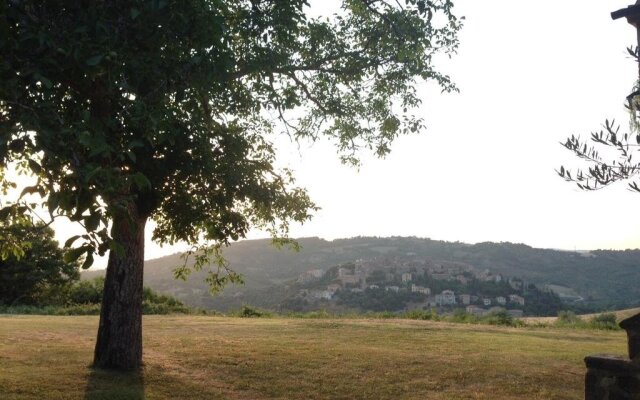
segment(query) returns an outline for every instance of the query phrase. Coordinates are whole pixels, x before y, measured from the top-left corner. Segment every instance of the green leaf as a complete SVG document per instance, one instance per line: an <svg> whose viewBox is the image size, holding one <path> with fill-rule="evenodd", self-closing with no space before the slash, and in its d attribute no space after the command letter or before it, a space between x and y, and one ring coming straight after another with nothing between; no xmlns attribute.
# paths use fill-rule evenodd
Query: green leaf
<svg viewBox="0 0 640 400"><path fill-rule="evenodd" d="M137 173L131 176L135 185L138 189L151 189L151 183L145 175L141 173Z"/></svg>
<svg viewBox="0 0 640 400"><path fill-rule="evenodd" d="M86 65L91 66L95 66L99 64L103 58L103 55L96 55L90 58L85 61Z"/></svg>
<svg viewBox="0 0 640 400"><path fill-rule="evenodd" d="M81 267L81 268L86 270L87 269L91 267L93 265L94 259L93 253L89 252L88 252L84 261Z"/></svg>
<svg viewBox="0 0 640 400"><path fill-rule="evenodd" d="M99 227L100 221L100 214L96 213L94 213L85 218L85 228L89 231L94 231Z"/></svg>
<svg viewBox="0 0 640 400"><path fill-rule="evenodd" d="M37 193L39 193L39 189L38 186L28 186L23 189L19 197L20 198L24 197L26 195L31 195Z"/></svg>
<svg viewBox="0 0 640 400"><path fill-rule="evenodd" d="M134 140L130 142L128 146L129 149L133 149L137 147L144 147L144 142L140 140Z"/></svg>
<svg viewBox="0 0 640 400"><path fill-rule="evenodd" d="M64 248L68 248L72 246L75 241L81 237L81 235L75 235L66 240L64 244Z"/></svg>
<svg viewBox="0 0 640 400"><path fill-rule="evenodd" d="M81 247L72 249L66 252L64 256L64 262L69 263L77 261L81 256L89 251L89 249L86 245Z"/></svg>
<svg viewBox="0 0 640 400"><path fill-rule="evenodd" d="M102 167L100 166L98 166L87 174L85 178L86 183L87 182L90 182L93 177L101 171L102 171Z"/></svg>
<svg viewBox="0 0 640 400"><path fill-rule="evenodd" d="M173 270L174 278L175 279L179 279L185 281L186 281L188 277L191 273L191 269L185 266L179 266L181 267L177 267Z"/></svg>
<svg viewBox="0 0 640 400"><path fill-rule="evenodd" d="M13 207L9 206L1 209L0 210L0 221L6 220L9 216L13 210Z"/></svg>
<svg viewBox="0 0 640 400"><path fill-rule="evenodd" d="M59 195L56 193L51 193L48 198L47 201L47 206L50 213L53 213L59 206Z"/></svg>
<svg viewBox="0 0 640 400"><path fill-rule="evenodd" d="M34 174L38 175L41 173L42 169L42 167L35 161L31 159L29 159L28 162L29 167L32 171Z"/></svg>

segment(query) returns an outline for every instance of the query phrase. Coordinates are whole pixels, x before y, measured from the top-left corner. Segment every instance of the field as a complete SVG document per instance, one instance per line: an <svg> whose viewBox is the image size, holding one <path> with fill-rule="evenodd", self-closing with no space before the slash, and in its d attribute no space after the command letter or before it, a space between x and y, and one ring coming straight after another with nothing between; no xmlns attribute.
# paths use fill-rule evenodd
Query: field
<svg viewBox="0 0 640 400"><path fill-rule="evenodd" d="M547 328L509 328L404 320L290 319L279 318L257 319L181 316L151 316L144 319L145 351L145 368L138 374L109 373L89 369L98 321L96 317L0 316L0 397L4 399L387 399L583 399L584 356L595 353L626 353L625 333Z"/></svg>
<svg viewBox="0 0 640 400"><path fill-rule="evenodd" d="M558 318L556 317L526 317L522 320L529 324L551 324L555 323ZM617 321L619 322L624 319L628 318L637 314L640 313L640 308L632 308L634 309L629 309L614 311L609 312L615 314ZM592 314L588 314L580 315L578 316L584 320L588 320L598 315L600 315L603 313L596 313Z"/></svg>

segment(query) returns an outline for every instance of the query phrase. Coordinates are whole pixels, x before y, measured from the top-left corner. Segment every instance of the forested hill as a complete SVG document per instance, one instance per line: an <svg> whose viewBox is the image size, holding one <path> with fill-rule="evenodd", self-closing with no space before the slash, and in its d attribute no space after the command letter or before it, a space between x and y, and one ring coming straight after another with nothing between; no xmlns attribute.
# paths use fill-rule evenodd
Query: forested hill
<svg viewBox="0 0 640 400"><path fill-rule="evenodd" d="M381 238L361 237L328 241L317 238L298 239L303 249L297 253L287 250L278 250L272 247L269 240L242 241L231 246L225 253L231 268L243 274L246 282L245 286L227 288L218 296L211 298L203 281L203 274L193 274L187 282L173 280L173 268L183 262L178 254L148 261L145 265L145 284L159 291L169 293L192 305L223 310L237 308L246 303L266 307L275 307L280 299L288 295L289 285L301 274L312 269L327 269L336 265L361 259L368 260L382 257L390 259L409 259L462 262L481 270L488 269L494 274L523 279L539 286L552 285L568 288L585 299L585 304L602 308L630 307L640 305L640 250L574 252L532 248L524 244L501 243L481 243L473 245L414 238ZM87 272L85 276L94 276L100 272Z"/></svg>

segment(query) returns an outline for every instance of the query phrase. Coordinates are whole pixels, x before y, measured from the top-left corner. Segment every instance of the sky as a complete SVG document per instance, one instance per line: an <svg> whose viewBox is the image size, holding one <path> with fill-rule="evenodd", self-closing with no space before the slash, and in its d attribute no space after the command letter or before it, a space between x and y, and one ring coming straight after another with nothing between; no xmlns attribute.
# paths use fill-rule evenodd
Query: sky
<svg viewBox="0 0 640 400"><path fill-rule="evenodd" d="M360 170L341 165L327 143L288 152L289 166L297 171L297 178L322 209L311 222L293 230L293 236L318 236L329 239L361 235L429 237L433 239L465 242L500 241L522 242L537 247L572 249L614 248L619 249L640 247L640 216L631 212L640 201L640 194L631 193L623 184L596 192L585 192L559 178L555 171L561 165L575 165L575 157L559 144L572 134L587 136L592 130L599 130L606 119L617 119L626 129L629 120L622 104L637 77L637 65L626 53L626 47L635 43L635 30L623 20L611 21L610 12L628 5L628 1L557 1L457 0L455 9L467 19L459 38L461 45L457 57L440 63L440 69L452 76L461 93L443 94L427 86L420 90L424 103L420 111L429 126L424 133L399 139L386 159L365 158Z"/></svg>
<svg viewBox="0 0 640 400"><path fill-rule="evenodd" d="M574 156L560 145L570 134L585 136L600 128L606 119L617 119L625 129L629 120L622 103L637 78L637 65L626 53L626 46L635 45L636 32L625 20L611 21L610 12L627 6L632 1L558 0L527 1L499 0L455 0L455 12L466 19L460 38L459 53L451 59L439 60L437 67L452 77L461 93L442 94L432 86L422 85L419 90L424 103L418 112L424 118L428 127L422 134L399 138L393 145L391 154L382 160L363 153L363 165L358 169L341 164L333 147L325 142L297 145L280 139L279 164L294 169L298 184L307 188L312 198L321 208L310 222L292 227L291 237L318 236L329 240L357 236L413 236L466 243L510 241L540 247L572 250L640 248L640 214L632 212L640 202L640 195L627 190L624 184L596 192L585 192L557 177L556 168L577 164ZM151 259L180 250L185 246L161 247L148 242L145 257ZM76 231L67 223L56 224L57 237L62 241ZM331 7L332 1L313 1L314 13L321 14ZM253 231L248 238L268 237L263 232ZM105 266L104 259L95 265Z"/></svg>

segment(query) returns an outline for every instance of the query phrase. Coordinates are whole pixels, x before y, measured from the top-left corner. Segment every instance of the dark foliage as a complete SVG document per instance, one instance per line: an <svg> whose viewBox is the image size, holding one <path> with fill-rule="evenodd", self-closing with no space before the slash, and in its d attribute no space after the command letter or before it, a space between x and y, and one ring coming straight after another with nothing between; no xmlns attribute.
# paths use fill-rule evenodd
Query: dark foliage
<svg viewBox="0 0 640 400"><path fill-rule="evenodd" d="M23 255L19 258L14 255L10 255L5 259L0 261L0 304L9 305L27 305L62 304L70 285L79 278L79 265L75 262L65 262L62 251L54 239L54 234L52 230L43 226L13 225L4 229L19 240L27 244Z"/></svg>

